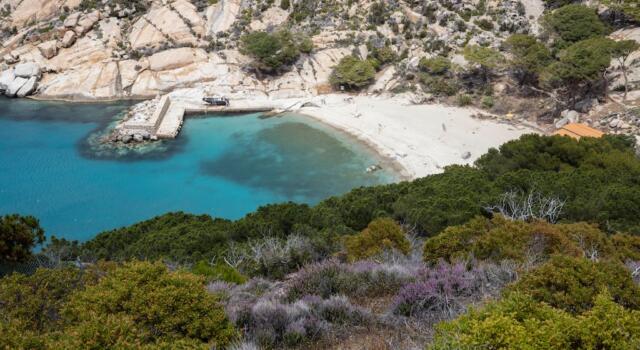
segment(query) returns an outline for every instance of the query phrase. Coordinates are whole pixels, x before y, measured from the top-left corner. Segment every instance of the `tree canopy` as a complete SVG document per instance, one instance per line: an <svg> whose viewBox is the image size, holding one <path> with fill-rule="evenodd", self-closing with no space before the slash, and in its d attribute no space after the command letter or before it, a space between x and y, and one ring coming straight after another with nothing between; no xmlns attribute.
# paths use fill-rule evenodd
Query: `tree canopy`
<svg viewBox="0 0 640 350"><path fill-rule="evenodd" d="M294 34L287 30L281 30L274 33L269 33L262 31L248 33L241 37L241 51L254 59L254 66L259 70L268 73L275 73L287 66L296 62L299 57L301 52L309 53L313 47L311 41L307 38Z"/></svg>
<svg viewBox="0 0 640 350"><path fill-rule="evenodd" d="M564 48L574 43L587 39L604 35L608 31L605 25L598 17L594 9L578 4L572 4L561 7L547 14L543 17L542 22L547 31L550 33L555 40L554 47L560 49Z"/></svg>
<svg viewBox="0 0 640 350"><path fill-rule="evenodd" d="M362 60L353 56L348 56L341 59L337 66L335 66L330 78L330 83L335 86L341 86L349 90L359 90L371 84L375 78L375 67L367 60Z"/></svg>
<svg viewBox="0 0 640 350"><path fill-rule="evenodd" d="M40 227L39 222L35 217L29 216L22 216L14 214L0 217L0 263L7 262L25 262L31 255L31 250L36 246L43 243L45 240L44 230Z"/></svg>

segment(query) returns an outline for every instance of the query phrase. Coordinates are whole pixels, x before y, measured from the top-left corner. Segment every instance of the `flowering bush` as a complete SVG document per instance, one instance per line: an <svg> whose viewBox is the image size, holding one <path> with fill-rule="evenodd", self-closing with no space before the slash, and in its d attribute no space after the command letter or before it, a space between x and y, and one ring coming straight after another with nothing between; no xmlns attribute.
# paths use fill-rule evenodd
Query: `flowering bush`
<svg viewBox="0 0 640 350"><path fill-rule="evenodd" d="M328 261L307 266L298 272L289 282L288 295L289 300L294 300L305 295L316 295L326 298L334 295L341 294L354 297L377 296L392 294L405 284L415 279L408 271L388 265L371 262L361 262L352 265L339 263L334 261Z"/></svg>
<svg viewBox="0 0 640 350"><path fill-rule="evenodd" d="M482 264L468 268L464 263L449 264L442 262L432 268L425 268L416 281L401 288L394 298L392 309L394 314L407 316L430 317L436 319L449 318L463 311L469 302L480 299L485 295L496 296L505 285L516 278L515 267L507 262L499 265L493 264Z"/></svg>
<svg viewBox="0 0 640 350"><path fill-rule="evenodd" d="M337 296L327 299L323 299L316 296L307 296L292 303L283 303L273 299L260 299L254 305L246 304L243 309L236 313L235 321L238 327L243 328L248 338L265 347L274 348L280 348L284 346L294 346L308 341L315 340L327 335L331 332L338 332L342 329L369 324L372 320L372 316L366 311L351 304L345 297Z"/></svg>
<svg viewBox="0 0 640 350"><path fill-rule="evenodd" d="M442 263L435 268L426 270L424 278L418 281L404 286L395 297L392 308L394 313L409 316L418 313L435 312L449 314L449 315L457 313L463 306L460 302L462 298L471 296L476 289L476 278L472 272L467 270L465 266L461 263L450 265Z"/></svg>

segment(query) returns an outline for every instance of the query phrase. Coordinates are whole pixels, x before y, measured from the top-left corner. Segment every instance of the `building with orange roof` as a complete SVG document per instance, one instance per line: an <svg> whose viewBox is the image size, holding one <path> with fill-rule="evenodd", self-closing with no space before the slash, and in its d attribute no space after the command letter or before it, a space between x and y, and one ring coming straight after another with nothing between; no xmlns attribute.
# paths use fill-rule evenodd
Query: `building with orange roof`
<svg viewBox="0 0 640 350"><path fill-rule="evenodd" d="M571 123L564 126L555 132L554 135L568 136L577 139L584 137L593 137L598 138L603 137L604 133L587 125L579 123Z"/></svg>

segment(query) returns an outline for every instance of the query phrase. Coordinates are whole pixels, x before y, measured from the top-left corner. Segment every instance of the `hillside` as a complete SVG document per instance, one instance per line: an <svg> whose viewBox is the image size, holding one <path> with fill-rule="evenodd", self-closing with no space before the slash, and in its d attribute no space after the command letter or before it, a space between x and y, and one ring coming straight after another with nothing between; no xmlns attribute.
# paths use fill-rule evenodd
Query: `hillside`
<svg viewBox="0 0 640 350"><path fill-rule="evenodd" d="M273 113L256 115L254 122L286 112L305 114L360 141L398 169L403 182L358 188L315 204L270 203L234 220L179 211L167 213L128 226L97 233L86 241L72 241L44 231L38 219L25 213L0 213L0 349L231 349L340 349L463 350L490 349L595 350L640 349L640 8L635 0L0 0L0 92L10 97L76 102L141 99L106 128L92 131L90 144L81 143L72 151L90 154L93 146L126 154L168 141L134 127L153 123L155 129L170 108L186 113L187 107L209 108L202 101L205 96L226 96L234 106L253 107L250 103L274 103ZM567 137L553 134L569 125L588 129L593 137ZM309 142L300 135L297 139L282 137L282 148ZM175 138L184 118L171 118ZM212 201L224 201L224 195L208 189ZM249 160L238 172L256 171ZM156 173L148 171L134 173L144 180ZM134 124L133 134L120 126L128 121ZM221 137L214 130L201 133L207 138ZM366 168L366 173L381 169L377 163ZM303 181L296 171L287 181ZM44 117L33 111L25 121ZM91 162L121 162L115 157ZM241 151L232 161L246 160ZM148 160L142 152L135 160ZM118 203L130 211L131 203Z"/></svg>
<svg viewBox="0 0 640 350"><path fill-rule="evenodd" d="M98 100L150 98L186 87L239 100L266 97L271 99L308 97L329 92L350 90L361 93L390 93L411 92L416 103L435 101L482 108L489 117L533 122L551 130L579 120L608 132L638 135L637 90L638 83L636 14L632 3L605 1L580 5L575 1L510 0L364 1L279 1L169 1L147 0L130 1L54 0L1 0L0 25L1 88L9 95L34 95L41 99Z"/></svg>

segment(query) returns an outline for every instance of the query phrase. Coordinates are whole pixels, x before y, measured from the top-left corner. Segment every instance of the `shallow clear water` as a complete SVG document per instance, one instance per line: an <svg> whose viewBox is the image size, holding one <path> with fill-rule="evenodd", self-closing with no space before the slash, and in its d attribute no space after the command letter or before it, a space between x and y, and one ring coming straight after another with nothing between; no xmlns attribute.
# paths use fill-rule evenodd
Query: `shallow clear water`
<svg viewBox="0 0 640 350"><path fill-rule="evenodd" d="M183 211L233 219L238 218L264 204L291 200L313 204L329 196L346 192L355 187L396 181L396 175L389 169L367 175L365 167L381 162L371 150L343 135L307 117L296 115L262 119L258 115L190 117L177 140L165 142L161 151L117 157L112 154L96 153L90 145L91 135L104 128L126 108L126 104L72 104L0 99L0 214L17 213L36 216L49 234L72 239L86 240L101 231L127 225L171 211Z"/></svg>

